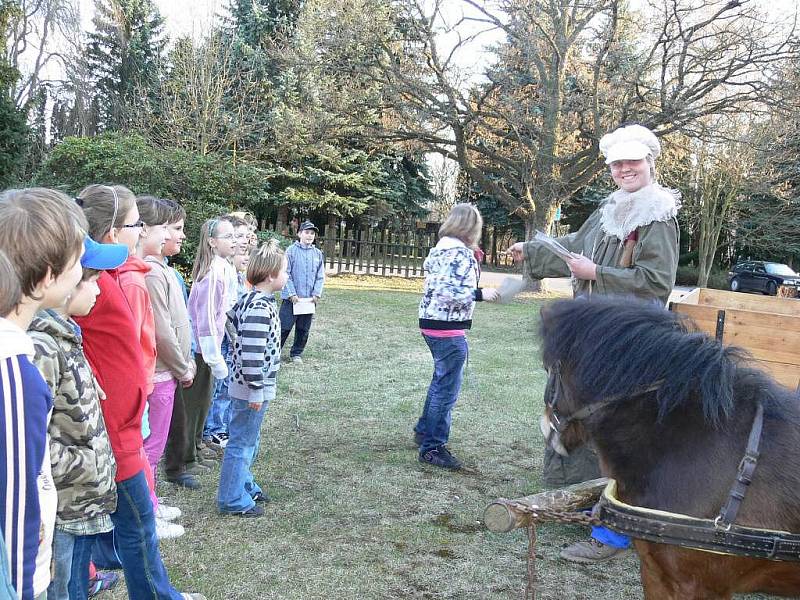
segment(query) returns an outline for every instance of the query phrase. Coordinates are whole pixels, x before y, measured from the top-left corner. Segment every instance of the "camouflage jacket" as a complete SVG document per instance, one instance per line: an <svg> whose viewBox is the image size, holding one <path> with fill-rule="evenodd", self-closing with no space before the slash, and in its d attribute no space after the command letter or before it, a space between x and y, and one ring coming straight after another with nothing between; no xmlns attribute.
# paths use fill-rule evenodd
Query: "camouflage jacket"
<svg viewBox="0 0 800 600"><path fill-rule="evenodd" d="M94 519L116 511L116 485L114 481L116 466L101 411L96 382L84 355L78 327L51 311L40 311L34 318L28 332L34 343L35 353L34 363L52 391L54 402L52 417L48 428L52 474L58 493L57 524Z"/></svg>

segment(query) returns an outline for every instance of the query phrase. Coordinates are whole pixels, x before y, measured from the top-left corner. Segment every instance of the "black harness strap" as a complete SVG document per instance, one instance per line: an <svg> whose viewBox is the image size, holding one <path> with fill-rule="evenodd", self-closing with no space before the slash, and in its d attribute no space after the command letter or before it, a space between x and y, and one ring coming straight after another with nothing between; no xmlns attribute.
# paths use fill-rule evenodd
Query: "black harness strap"
<svg viewBox="0 0 800 600"><path fill-rule="evenodd" d="M688 548L756 558L784 561L800 561L800 534L746 527L734 525L726 529L720 529L714 520L693 518L683 515L650 511L646 509L613 502L605 494L600 498L595 514L610 529L638 539Z"/></svg>
<svg viewBox="0 0 800 600"><path fill-rule="evenodd" d="M756 413L752 424L745 453L740 462L736 478L731 488L728 499L714 522L717 527L725 530L730 529L735 520L757 465L760 442L763 426L763 404L759 402L756 409Z"/></svg>

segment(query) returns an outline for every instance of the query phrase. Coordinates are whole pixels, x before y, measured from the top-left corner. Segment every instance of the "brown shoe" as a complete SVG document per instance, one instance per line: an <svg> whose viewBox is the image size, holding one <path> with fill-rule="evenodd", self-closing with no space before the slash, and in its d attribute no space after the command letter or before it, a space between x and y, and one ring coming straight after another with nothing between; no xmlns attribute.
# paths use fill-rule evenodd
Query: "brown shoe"
<svg viewBox="0 0 800 600"><path fill-rule="evenodd" d="M195 462L187 465L184 472L194 476L201 475L205 474L211 471L211 468L199 462Z"/></svg>
<svg viewBox="0 0 800 600"><path fill-rule="evenodd" d="M592 538L588 541L577 542L564 549L560 554L561 558L572 562L585 563L594 563L603 562L623 555L631 551L629 547L628 549L618 548L603 544Z"/></svg>

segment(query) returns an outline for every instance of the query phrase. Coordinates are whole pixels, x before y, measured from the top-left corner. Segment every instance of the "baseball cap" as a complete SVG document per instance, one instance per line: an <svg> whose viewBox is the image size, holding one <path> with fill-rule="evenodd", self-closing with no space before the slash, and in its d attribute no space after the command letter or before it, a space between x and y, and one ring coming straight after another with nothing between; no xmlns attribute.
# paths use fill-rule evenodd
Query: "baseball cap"
<svg viewBox="0 0 800 600"><path fill-rule="evenodd" d="M88 236L84 237L84 253L81 259L81 267L99 270L113 269L122 265L128 259L128 246L121 244L102 244L98 243Z"/></svg>
<svg viewBox="0 0 800 600"><path fill-rule="evenodd" d="M656 158L660 155L661 147L657 137L646 127L639 125L631 125L619 128L611 133L605 135L601 138L599 146L601 151L605 157L606 164L621 160L639 160L651 155Z"/></svg>
<svg viewBox="0 0 800 600"><path fill-rule="evenodd" d="M318 233L319 231L317 227L309 220L302 222L298 229L298 232L311 229Z"/></svg>

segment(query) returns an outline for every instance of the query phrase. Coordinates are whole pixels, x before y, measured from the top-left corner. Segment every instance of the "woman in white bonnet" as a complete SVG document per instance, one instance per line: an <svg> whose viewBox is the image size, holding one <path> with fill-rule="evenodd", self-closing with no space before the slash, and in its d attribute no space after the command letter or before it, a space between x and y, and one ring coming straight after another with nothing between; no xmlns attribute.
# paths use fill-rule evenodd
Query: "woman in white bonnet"
<svg viewBox="0 0 800 600"><path fill-rule="evenodd" d="M601 137L599 146L614 182L618 187L585 222L578 231L557 239L561 244L580 257L566 262L535 241L516 243L510 250L516 261L522 261L525 278L535 279L572 276L575 295L602 294L632 295L665 305L674 286L679 254L679 229L676 217L680 205L679 194L658 184L656 180L655 161L661 150L659 141L649 129L640 125L627 125ZM546 486L559 487L599 477L600 471L596 456L590 447L584 446L571 452L566 458L546 446L543 467L543 481ZM615 538L609 531L595 529L591 542L579 542L568 547L560 555L567 560L589 563L607 560L622 553L626 542ZM546 396L552 386L549 381Z"/></svg>

